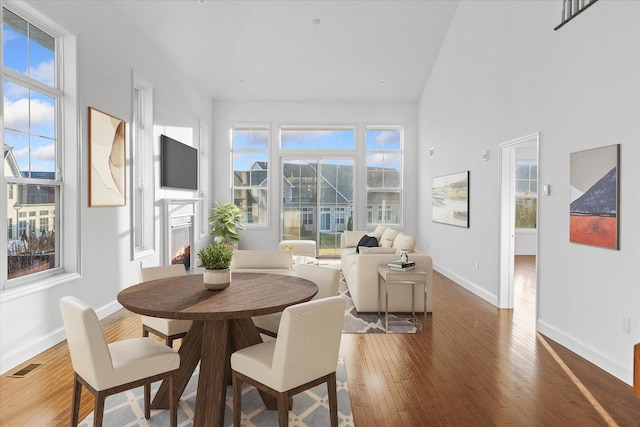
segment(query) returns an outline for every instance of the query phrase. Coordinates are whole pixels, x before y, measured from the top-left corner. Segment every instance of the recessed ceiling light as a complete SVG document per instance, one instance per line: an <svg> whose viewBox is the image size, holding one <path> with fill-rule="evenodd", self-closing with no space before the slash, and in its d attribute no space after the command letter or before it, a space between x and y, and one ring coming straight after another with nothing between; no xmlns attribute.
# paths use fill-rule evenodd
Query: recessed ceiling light
<svg viewBox="0 0 640 427"><path fill-rule="evenodd" d="M318 18L316 18L312 20L312 22L314 25L318 25L322 23L322 21Z"/></svg>
<svg viewBox="0 0 640 427"><path fill-rule="evenodd" d="M207 0L197 0L198 4L204 4L206 1Z"/></svg>
<svg viewBox="0 0 640 427"><path fill-rule="evenodd" d="M244 82L245 80L245 78L243 77L238 77L238 81L240 82Z"/></svg>
<svg viewBox="0 0 640 427"><path fill-rule="evenodd" d="M385 79L380 79L379 82L381 84L386 84L387 82L387 80Z"/></svg>

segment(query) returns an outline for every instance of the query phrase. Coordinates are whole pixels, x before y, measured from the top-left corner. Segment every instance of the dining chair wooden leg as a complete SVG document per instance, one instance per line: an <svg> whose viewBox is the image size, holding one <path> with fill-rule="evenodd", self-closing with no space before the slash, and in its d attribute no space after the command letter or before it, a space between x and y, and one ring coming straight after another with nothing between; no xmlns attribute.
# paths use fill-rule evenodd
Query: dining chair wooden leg
<svg viewBox="0 0 640 427"><path fill-rule="evenodd" d="M233 400L233 413L234 427L240 427L241 423L241 398L242 380L240 379L235 371L232 371L232 378Z"/></svg>
<svg viewBox="0 0 640 427"><path fill-rule="evenodd" d="M142 335L144 337L149 337L149 332L146 328L144 324L142 327L142 330L143 328Z"/></svg>
<svg viewBox="0 0 640 427"><path fill-rule="evenodd" d="M150 418L150 397L151 383L146 383L148 384L144 384L144 408L145 418L148 419Z"/></svg>
<svg viewBox="0 0 640 427"><path fill-rule="evenodd" d="M331 426L334 427L338 427L337 402L337 394L336 373L334 372L330 374L327 380L327 389L329 401L329 406Z"/></svg>
<svg viewBox="0 0 640 427"><path fill-rule="evenodd" d="M94 421L94 427L102 427L104 411L105 402L107 394L99 390L95 395Z"/></svg>
<svg viewBox="0 0 640 427"><path fill-rule="evenodd" d="M277 405L279 425L281 427L288 427L289 396L285 391L284 393L279 393L277 397Z"/></svg>
<svg viewBox="0 0 640 427"><path fill-rule="evenodd" d="M177 427L177 417L178 401L177 388L178 376L177 371L169 376L169 384L170 406L170 427Z"/></svg>
<svg viewBox="0 0 640 427"><path fill-rule="evenodd" d="M78 423L79 419L80 400L81 398L82 385L80 382L76 373L74 373L74 380L72 400L72 407L71 426L76 427Z"/></svg>

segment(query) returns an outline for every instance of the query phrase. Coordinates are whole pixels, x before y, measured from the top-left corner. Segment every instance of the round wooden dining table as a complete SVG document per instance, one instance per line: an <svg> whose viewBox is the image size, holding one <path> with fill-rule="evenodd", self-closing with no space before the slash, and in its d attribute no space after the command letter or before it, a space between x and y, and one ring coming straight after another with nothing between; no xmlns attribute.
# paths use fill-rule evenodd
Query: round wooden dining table
<svg viewBox="0 0 640 427"><path fill-rule="evenodd" d="M145 282L127 288L120 292L117 298L120 304L130 311L143 315L166 318L193 320L192 324L179 349L181 359L177 389L178 396L182 394L198 363L200 367L193 426L223 426L226 391L230 376L230 356L233 351L262 342L260 335L250 317L282 311L289 306L310 300L319 291L315 283L298 277L267 273L232 273L231 285L222 291L210 291L204 287L202 274L198 274L167 278ZM166 380L161 385L151 405L153 409L169 408L169 388ZM266 405L270 409L276 409L275 400L266 394L261 394Z"/></svg>

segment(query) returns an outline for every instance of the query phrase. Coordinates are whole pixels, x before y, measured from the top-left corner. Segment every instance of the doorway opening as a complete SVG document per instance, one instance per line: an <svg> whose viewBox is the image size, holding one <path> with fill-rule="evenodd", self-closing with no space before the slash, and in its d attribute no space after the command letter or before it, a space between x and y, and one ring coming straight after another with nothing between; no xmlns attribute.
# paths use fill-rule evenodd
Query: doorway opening
<svg viewBox="0 0 640 427"><path fill-rule="evenodd" d="M501 210L500 267L500 285L498 307L520 310L529 314L533 320L537 319L536 291L537 287L538 221L538 166L539 132L518 139L500 144Z"/></svg>
<svg viewBox="0 0 640 427"><path fill-rule="evenodd" d="M315 240L318 257L335 257L340 255L340 237L343 231L352 225L353 217L353 198L355 162L351 159L285 158L281 162L282 170L282 240Z"/></svg>

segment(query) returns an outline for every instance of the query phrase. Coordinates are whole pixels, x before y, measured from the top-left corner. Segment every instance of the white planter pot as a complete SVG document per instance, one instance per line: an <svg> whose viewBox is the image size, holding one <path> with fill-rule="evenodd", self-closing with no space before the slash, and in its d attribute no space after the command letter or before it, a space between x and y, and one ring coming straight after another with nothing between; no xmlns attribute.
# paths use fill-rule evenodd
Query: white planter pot
<svg viewBox="0 0 640 427"><path fill-rule="evenodd" d="M205 287L210 290L219 290L224 289L230 285L231 274L231 270L227 269L215 270L205 269L204 275L203 279Z"/></svg>

